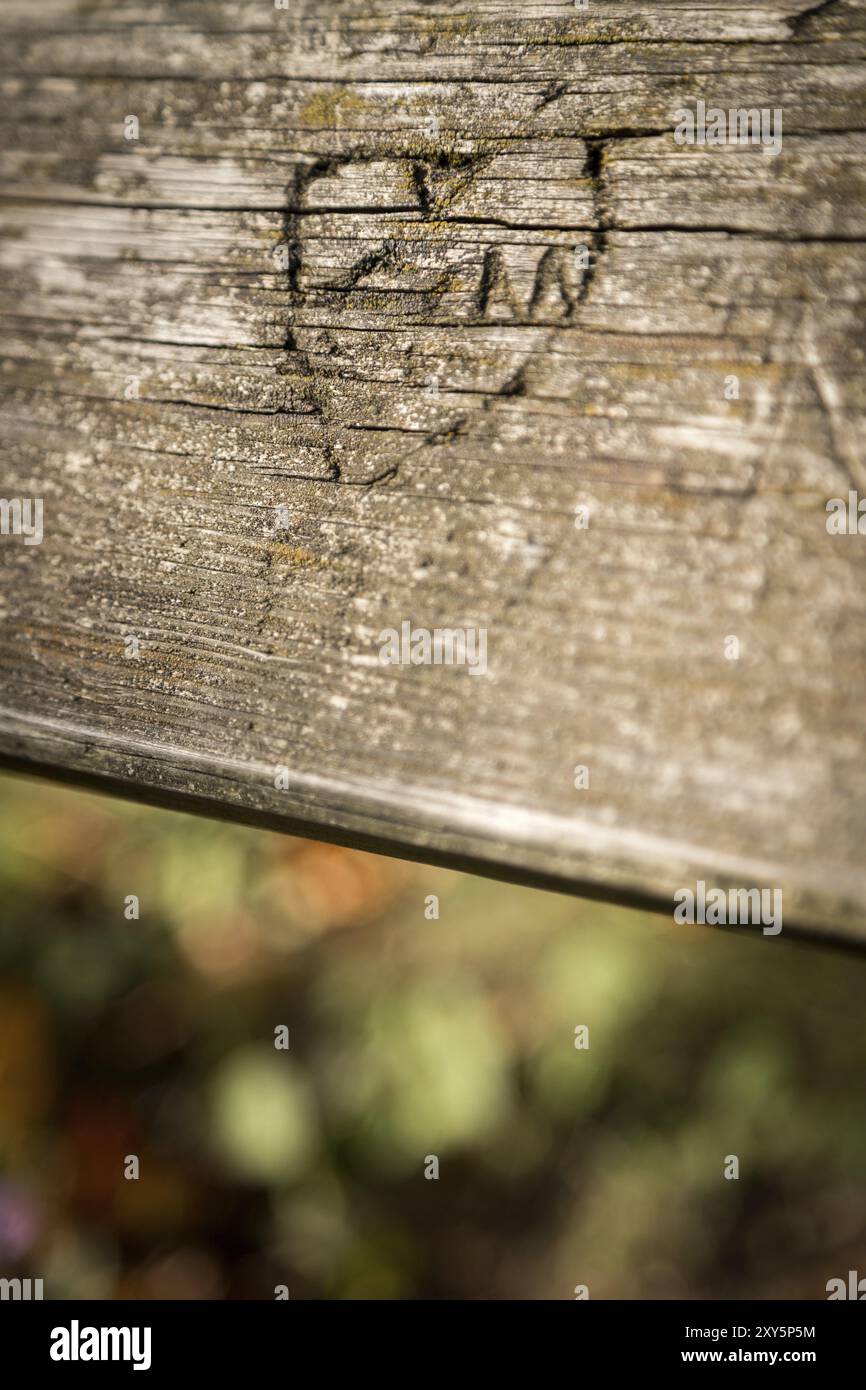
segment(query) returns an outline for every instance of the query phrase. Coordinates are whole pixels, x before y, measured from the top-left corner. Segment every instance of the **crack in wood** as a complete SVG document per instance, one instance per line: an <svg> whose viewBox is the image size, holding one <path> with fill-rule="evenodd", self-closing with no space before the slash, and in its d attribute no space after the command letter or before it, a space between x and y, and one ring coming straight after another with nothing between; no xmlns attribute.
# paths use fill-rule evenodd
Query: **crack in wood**
<svg viewBox="0 0 866 1390"><path fill-rule="evenodd" d="M839 1L837 0L819 0L819 3L814 4L795 15L790 17L788 21L792 35L798 37L805 29L809 28L814 20L819 16L825 13Z"/></svg>

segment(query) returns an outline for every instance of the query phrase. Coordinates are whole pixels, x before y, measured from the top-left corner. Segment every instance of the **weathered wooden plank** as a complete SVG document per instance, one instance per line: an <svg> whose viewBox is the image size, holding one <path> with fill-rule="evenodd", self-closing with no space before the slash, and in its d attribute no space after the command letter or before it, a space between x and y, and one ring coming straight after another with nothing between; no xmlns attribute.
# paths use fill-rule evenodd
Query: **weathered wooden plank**
<svg viewBox="0 0 866 1390"><path fill-rule="evenodd" d="M488 0L465 12L445 3L150 5L4 5L0 180L3 496L44 498L43 544L0 536L0 755L6 763L187 806L599 893L664 902L690 882L783 888L786 922L861 940L866 906L863 650L866 622L863 537L827 535L826 500L866 492L864 345L866 7L860 3L530 5ZM783 148L679 146L672 138L678 110L707 104L783 109ZM402 624L486 629L489 670L379 664L380 632Z"/></svg>

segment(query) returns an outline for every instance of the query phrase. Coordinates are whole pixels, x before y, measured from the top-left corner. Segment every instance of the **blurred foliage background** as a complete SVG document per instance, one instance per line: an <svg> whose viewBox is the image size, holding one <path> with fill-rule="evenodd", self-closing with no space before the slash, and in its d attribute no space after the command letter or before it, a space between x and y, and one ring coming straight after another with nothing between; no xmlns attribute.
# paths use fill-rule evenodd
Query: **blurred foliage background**
<svg viewBox="0 0 866 1390"><path fill-rule="evenodd" d="M294 1298L572 1298L575 1284L587 1284L592 1298L824 1298L827 1279L866 1269L866 959L781 939L675 925L666 919L4 777L0 797L0 1276L44 1277L46 1298L271 1298L282 1283ZM728 1154L739 1156L739 1181L722 1176ZM440 1158L439 1181L424 1179L426 1156ZM589 1025L589 1050L575 1050L575 1027ZM140 1179L124 1179L124 1159L139 1156ZM274 1049L278 1026L290 1028L290 1050ZM140 898L140 920L123 915L128 895ZM439 920L424 916L429 894L440 898Z"/></svg>

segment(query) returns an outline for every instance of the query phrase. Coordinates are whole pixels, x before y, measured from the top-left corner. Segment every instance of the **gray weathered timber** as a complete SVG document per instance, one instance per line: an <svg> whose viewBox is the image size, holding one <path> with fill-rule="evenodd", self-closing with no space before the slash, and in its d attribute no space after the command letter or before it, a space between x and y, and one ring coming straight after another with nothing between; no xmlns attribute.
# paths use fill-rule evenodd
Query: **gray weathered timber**
<svg viewBox="0 0 866 1390"><path fill-rule="evenodd" d="M3 0L0 157L3 497L44 499L43 544L0 535L0 753L3 763L146 799L622 899L668 904L677 887L781 887L786 925L866 941L866 706L866 536L827 534L827 500L865 494L866 8L861 0L671 3L375 0L147 4L124 0ZM380 633L407 620L419 627L481 627L488 631L488 675L457 667L380 665ZM677 145L676 110L707 105L783 109L783 148Z"/></svg>

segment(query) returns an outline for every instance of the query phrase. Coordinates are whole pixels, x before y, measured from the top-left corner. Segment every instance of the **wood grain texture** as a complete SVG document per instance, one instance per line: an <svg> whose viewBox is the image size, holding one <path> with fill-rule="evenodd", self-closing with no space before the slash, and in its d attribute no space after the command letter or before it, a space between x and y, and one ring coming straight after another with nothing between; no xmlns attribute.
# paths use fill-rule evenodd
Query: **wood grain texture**
<svg viewBox="0 0 866 1390"><path fill-rule="evenodd" d="M866 718L862 693L866 631L866 537L827 535L826 500L865 492L866 6L859 0L600 4L364 0L158 4L4 0L0 177L3 497L43 497L46 537L38 547L0 536L0 755L5 763L153 800L627 900L670 904L674 889L692 884L782 887L787 929L866 941ZM380 632L402 623L488 629L488 676L453 667L379 665ZM714 106L783 108L784 148L677 146L674 113L701 99ZM575 790L574 766L588 766L590 787ZM124 138L126 116L139 119L139 139Z"/></svg>

